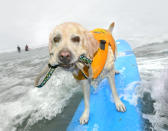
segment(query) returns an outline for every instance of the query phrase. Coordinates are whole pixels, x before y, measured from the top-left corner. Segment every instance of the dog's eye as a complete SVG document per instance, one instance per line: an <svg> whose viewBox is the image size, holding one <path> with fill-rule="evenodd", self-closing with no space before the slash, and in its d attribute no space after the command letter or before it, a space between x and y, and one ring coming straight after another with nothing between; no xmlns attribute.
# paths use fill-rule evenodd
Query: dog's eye
<svg viewBox="0 0 168 131"><path fill-rule="evenodd" d="M54 42L57 43L61 40L61 37L59 36L55 36L53 39Z"/></svg>
<svg viewBox="0 0 168 131"><path fill-rule="evenodd" d="M80 37L78 36L76 36L71 39L74 43L75 42L79 43L80 41Z"/></svg>

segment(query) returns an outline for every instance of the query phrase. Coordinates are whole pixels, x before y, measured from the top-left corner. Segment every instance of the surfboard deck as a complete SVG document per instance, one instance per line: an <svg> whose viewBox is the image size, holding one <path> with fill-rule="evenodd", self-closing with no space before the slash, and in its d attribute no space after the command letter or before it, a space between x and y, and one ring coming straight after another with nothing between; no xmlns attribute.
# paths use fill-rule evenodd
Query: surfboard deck
<svg viewBox="0 0 168 131"><path fill-rule="evenodd" d="M139 86L140 78L136 62L136 58L130 46L126 41L122 40L117 40L116 42L117 44L118 56L115 63L115 67L120 73L115 75L115 81L118 94L119 94L120 98L125 105L127 110L123 113L124 112L118 112L116 109L111 92L110 86L108 82L107 78L103 79L95 90L91 86L90 105L90 114L88 124L82 125L80 125L79 121L80 117L84 110L84 101L82 100L77 109L72 119L67 128L67 131L141 131L143 122L142 121L141 114L139 110L140 109L140 105L136 97L136 88Z"/></svg>

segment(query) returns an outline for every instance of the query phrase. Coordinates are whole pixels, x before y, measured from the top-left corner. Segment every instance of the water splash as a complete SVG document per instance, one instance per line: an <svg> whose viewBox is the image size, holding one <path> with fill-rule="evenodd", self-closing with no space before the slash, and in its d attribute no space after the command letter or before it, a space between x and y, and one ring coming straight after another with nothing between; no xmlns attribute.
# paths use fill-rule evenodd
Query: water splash
<svg viewBox="0 0 168 131"><path fill-rule="evenodd" d="M168 70L164 70L156 79L155 77L155 80L152 86L151 95L151 96L155 101L154 106L153 104L154 108L154 115L149 114L145 114L143 115L145 119L146 118L149 119L149 120L152 124L154 129L159 130L166 130L164 131L168 130L168 94L167 96L168 88Z"/></svg>

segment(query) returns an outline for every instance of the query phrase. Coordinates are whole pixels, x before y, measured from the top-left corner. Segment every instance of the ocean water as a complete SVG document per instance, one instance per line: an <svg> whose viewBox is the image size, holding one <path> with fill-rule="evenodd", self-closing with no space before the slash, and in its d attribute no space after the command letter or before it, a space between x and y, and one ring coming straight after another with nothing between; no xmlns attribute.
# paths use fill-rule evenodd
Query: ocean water
<svg viewBox="0 0 168 131"><path fill-rule="evenodd" d="M141 78L141 87L139 91L139 96L142 100L142 109L143 117L145 120L145 125L144 129L148 131L164 131L168 130L168 94L167 96L168 90L168 41L163 41L165 42L155 43L151 43L141 47L135 48L135 53L137 57L137 61Z"/></svg>
<svg viewBox="0 0 168 131"><path fill-rule="evenodd" d="M34 49L28 52L23 52L19 53L15 52L7 53L0 54L0 123L0 131L64 131L66 128L73 115L73 113L77 107L82 97L82 92L80 87L72 77L71 73L58 69L52 77L44 87L40 89L34 87L34 79L41 69L47 64L48 56L48 49L49 48L45 47ZM134 48L134 51L137 57L137 61L141 78L141 86L138 90L138 96L141 100L143 117L145 121L144 128L145 131L164 131L168 130L168 60L168 41L162 41L164 42L148 43L139 47Z"/></svg>

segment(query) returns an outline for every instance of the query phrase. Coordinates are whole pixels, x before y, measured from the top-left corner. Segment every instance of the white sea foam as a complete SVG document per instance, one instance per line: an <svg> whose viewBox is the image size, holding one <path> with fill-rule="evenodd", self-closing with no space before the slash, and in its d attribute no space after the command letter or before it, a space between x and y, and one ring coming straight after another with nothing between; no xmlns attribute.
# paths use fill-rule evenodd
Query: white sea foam
<svg viewBox="0 0 168 131"><path fill-rule="evenodd" d="M55 117L58 113L61 113L62 109L66 106L67 102L67 100L71 97L74 92L74 91L79 90L78 85L76 85L74 80L72 79L71 74L61 71L57 71L58 74L52 77L49 81L43 88L39 89L36 88L31 85L32 86L29 86L30 90L28 90L26 94L24 91L24 96L13 102L9 102L1 103L0 106L0 116L4 116L3 119L0 119L1 130L9 131L14 130L16 129L14 128L20 125L21 125L28 118L26 128L41 120L45 118L50 120ZM18 85L16 88L15 86L15 90L10 90L10 91L14 91L16 93L19 87ZM15 94L11 94L11 97L15 97L17 95Z"/></svg>
<svg viewBox="0 0 168 131"><path fill-rule="evenodd" d="M149 52L149 55L146 57L141 57L137 58L138 65L142 80L141 85L141 87L138 93L140 97L143 97L143 93L147 92L150 93L151 96L154 101L155 101L153 105L154 112L152 114L150 113L145 112L143 113L143 117L148 120L152 125L152 130L162 131L166 131L167 130L168 122L168 110L167 112L168 106L168 99L167 95L168 89L168 81L167 83L168 75L168 68L167 70L168 64L168 57L165 56L165 54L160 54L150 55L150 53L154 53L152 52L158 53L167 52L168 50L168 49L162 48L164 49L160 49L161 44L157 43L152 46L151 44L151 48L152 50L151 52L147 51L146 50L147 54ZM153 48L152 49L153 46L157 46ZM143 108L148 108L144 106ZM159 49L157 52L157 48ZM146 101L148 100L144 100L144 102ZM142 52L137 52L140 53Z"/></svg>
<svg viewBox="0 0 168 131"><path fill-rule="evenodd" d="M167 94L168 90L168 81L167 83L168 75L168 70L165 70L162 72L157 76L155 76L155 80L153 82L152 87L150 93L151 93L151 97L155 100L154 107L155 114L154 115L148 114L143 114L143 117L149 120L152 124L154 129L159 130L165 131L168 130L163 127L167 125L168 125L168 98Z"/></svg>

